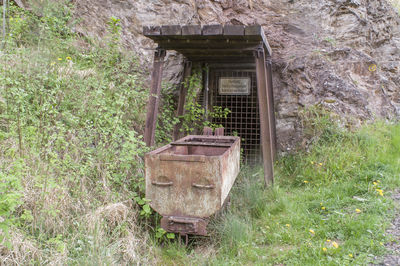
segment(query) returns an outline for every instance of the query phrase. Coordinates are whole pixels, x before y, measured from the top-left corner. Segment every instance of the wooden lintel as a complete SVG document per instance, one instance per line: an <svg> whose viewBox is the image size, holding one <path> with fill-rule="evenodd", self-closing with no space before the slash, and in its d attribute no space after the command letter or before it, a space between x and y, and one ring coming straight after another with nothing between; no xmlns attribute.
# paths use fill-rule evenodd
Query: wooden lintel
<svg viewBox="0 0 400 266"><path fill-rule="evenodd" d="M239 49L250 49L254 48L262 42L260 40L256 41L249 41L249 42L236 39L223 39L219 40L215 39L201 40L185 39L182 35L182 39L166 40L158 40L159 45L165 49L174 49L172 50L181 49Z"/></svg>
<svg viewBox="0 0 400 266"><path fill-rule="evenodd" d="M186 35L190 36L195 35L201 35L202 33L202 27L199 25L184 25L186 26L182 26L182 35Z"/></svg>
<svg viewBox="0 0 400 266"><path fill-rule="evenodd" d="M204 25L202 29L202 35L207 36L222 35L223 33L223 26L219 24L215 25Z"/></svg>
<svg viewBox="0 0 400 266"><path fill-rule="evenodd" d="M224 28L223 35L226 36L243 36L244 34L245 26L241 25L225 25Z"/></svg>
<svg viewBox="0 0 400 266"><path fill-rule="evenodd" d="M264 47L267 51L267 55L272 55L272 50L268 42L263 29L261 25L254 25L250 26L246 26L245 31L245 36L246 36L251 39L258 40L261 38L262 41L264 45Z"/></svg>
<svg viewBox="0 0 400 266"><path fill-rule="evenodd" d="M143 26L143 35L148 36L160 36L161 34L161 27L159 26Z"/></svg>
<svg viewBox="0 0 400 266"><path fill-rule="evenodd" d="M164 36L180 36L182 31L181 30L181 26L179 25L169 25L167 26L161 26L161 34Z"/></svg>
<svg viewBox="0 0 400 266"><path fill-rule="evenodd" d="M143 34L161 45L162 43L167 45L163 48L165 49L175 50L176 46L184 45L187 47L195 46L201 49L209 45L214 46L231 46L237 44L245 47L259 41L263 42L267 55L271 55L272 51L263 30L262 26L258 25L245 26L239 25L204 25L203 27L200 25L187 25L183 26L177 25L151 26L143 26Z"/></svg>
<svg viewBox="0 0 400 266"><path fill-rule="evenodd" d="M246 26L245 29L245 35L248 36L259 36L263 31L261 25L249 25L251 26Z"/></svg>

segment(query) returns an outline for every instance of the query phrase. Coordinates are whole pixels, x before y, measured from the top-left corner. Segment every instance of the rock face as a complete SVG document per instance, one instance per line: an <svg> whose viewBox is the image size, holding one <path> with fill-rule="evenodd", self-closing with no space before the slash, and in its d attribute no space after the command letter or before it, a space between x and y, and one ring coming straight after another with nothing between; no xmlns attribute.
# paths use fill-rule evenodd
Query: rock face
<svg viewBox="0 0 400 266"><path fill-rule="evenodd" d="M137 52L143 66L150 67L154 48L152 41L141 35L142 25L182 24L262 24L273 51L275 102L276 109L278 142L281 148L289 148L295 144L301 130L297 113L302 107L318 104L325 106L344 117L354 117L353 121L372 120L376 118L394 118L400 116L400 18L387 0L322 0L318 1L300 0L125 0L76 0L76 15L81 21L75 30L84 34L101 37L105 33L106 23L112 15L121 19L122 37L125 43ZM168 82L178 82L182 71L181 62L183 57L169 52L164 80Z"/></svg>

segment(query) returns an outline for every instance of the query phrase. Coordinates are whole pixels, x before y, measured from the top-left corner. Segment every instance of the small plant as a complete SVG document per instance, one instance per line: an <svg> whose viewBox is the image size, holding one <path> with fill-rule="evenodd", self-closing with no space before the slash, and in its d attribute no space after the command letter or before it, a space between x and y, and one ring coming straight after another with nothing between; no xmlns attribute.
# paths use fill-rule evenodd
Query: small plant
<svg viewBox="0 0 400 266"><path fill-rule="evenodd" d="M213 106L213 110L207 113L208 117L205 117L205 110L197 101L197 96L201 89L202 80L201 79L201 74L199 70L195 70L193 74L188 79L186 82L186 86L188 87L188 91L185 104L185 114L180 118L182 122L182 126L181 131L187 134L191 134L194 132L200 132L205 125L214 129L222 126L211 122L206 118L216 119L214 118L222 119L226 119L231 112L228 108L223 108L219 106Z"/></svg>
<svg viewBox="0 0 400 266"><path fill-rule="evenodd" d="M173 233L167 233L163 228L159 227L160 228L157 228L155 235L156 239L160 242L163 242L169 240L175 239L175 234Z"/></svg>
<svg viewBox="0 0 400 266"><path fill-rule="evenodd" d="M330 37L325 37L324 40L325 41L329 43L334 46L336 46L336 40L334 38Z"/></svg>
<svg viewBox="0 0 400 266"><path fill-rule="evenodd" d="M141 206L142 210L140 211L140 215L146 218L149 218L153 212L149 204L150 200L145 198L142 198L138 196L137 195L134 199L136 203L140 206Z"/></svg>

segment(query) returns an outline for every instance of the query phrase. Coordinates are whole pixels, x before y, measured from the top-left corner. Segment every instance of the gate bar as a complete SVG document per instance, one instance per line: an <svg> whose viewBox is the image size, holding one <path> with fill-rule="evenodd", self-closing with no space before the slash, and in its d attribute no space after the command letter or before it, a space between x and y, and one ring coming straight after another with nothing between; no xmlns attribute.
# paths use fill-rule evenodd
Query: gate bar
<svg viewBox="0 0 400 266"><path fill-rule="evenodd" d="M270 110L269 106L270 98L271 97L268 92L267 75L265 60L265 53L263 47L260 47L254 51L256 65L257 87L259 104L260 124L261 134L261 138L263 161L264 174L265 186L272 186L274 178L273 167L273 154L272 131Z"/></svg>
<svg viewBox="0 0 400 266"><path fill-rule="evenodd" d="M184 109L186 97L188 89L187 78L190 77L192 68L192 62L190 61L185 60L184 64L184 68L181 85L180 90L179 98L178 102L177 113L176 112L177 117L179 117L183 115L185 110ZM173 136L174 141L175 140L179 139L180 133L180 129L182 125L182 121L179 122L179 123L175 125Z"/></svg>
<svg viewBox="0 0 400 266"><path fill-rule="evenodd" d="M144 138L146 145L150 147L154 145L155 139L155 132L157 119L161 88L161 84L163 68L164 59L166 54L166 50L159 48L156 49L154 56L153 63L153 67L151 79L151 85L148 106L147 104L146 124Z"/></svg>

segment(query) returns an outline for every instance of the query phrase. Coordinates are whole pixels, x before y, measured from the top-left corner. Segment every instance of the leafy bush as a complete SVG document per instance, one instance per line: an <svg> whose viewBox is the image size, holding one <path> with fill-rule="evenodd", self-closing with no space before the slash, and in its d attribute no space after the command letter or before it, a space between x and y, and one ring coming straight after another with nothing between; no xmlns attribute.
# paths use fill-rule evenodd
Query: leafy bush
<svg viewBox="0 0 400 266"><path fill-rule="evenodd" d="M91 245L82 244L81 239L95 238L96 230L90 231L85 230L89 213L104 205L131 199L138 203L131 207L130 214L119 219L117 228L101 229L113 231L102 234L98 249L107 250L126 236L135 237L141 233L130 223L125 228L123 219L132 219L134 211L138 216L149 217L151 211L144 197L144 173L143 154L148 150L142 139L145 105L149 94L143 85L143 71L139 70L135 55L123 49L120 43L120 27L118 18L110 18L108 25L109 31L105 44L77 36L71 32L71 6L62 2L39 1L40 6L33 6L31 12L11 6L7 14L11 19L6 46L0 59L0 161L4 167L0 172L0 195L1 225L4 233L9 228L18 233L8 236L9 243L23 244L11 238L22 235L35 240L42 253L33 257L28 257L39 252L29 252L18 257L19 246L7 249L23 264L35 262L44 264L48 259L66 260L66 254L70 254L69 260L79 264L84 254L90 253ZM110 252L100 252L96 255L100 261ZM122 237L118 238L110 237L117 234ZM83 48L76 43L85 43ZM128 256L130 260L134 261L134 256ZM111 253L122 257L127 255ZM31 250L34 246L24 247ZM126 242L132 248L132 242ZM115 208L123 208L117 204Z"/></svg>

